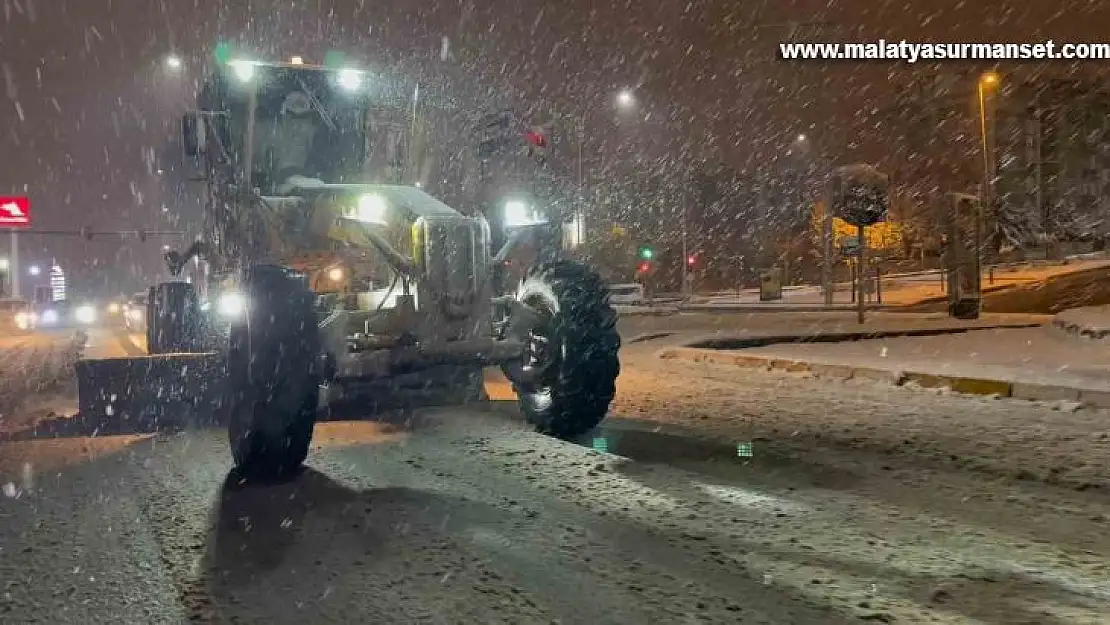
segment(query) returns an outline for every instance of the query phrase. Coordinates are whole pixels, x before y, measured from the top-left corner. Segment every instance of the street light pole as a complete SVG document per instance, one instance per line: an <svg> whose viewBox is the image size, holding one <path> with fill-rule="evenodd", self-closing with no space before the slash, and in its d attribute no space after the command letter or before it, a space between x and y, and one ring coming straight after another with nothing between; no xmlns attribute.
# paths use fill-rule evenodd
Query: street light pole
<svg viewBox="0 0 1110 625"><path fill-rule="evenodd" d="M993 206L993 157L988 129L987 97L986 89L995 87L999 81L998 75L992 71L981 75L978 81L978 92L981 134L981 149L984 163L983 176L980 192L980 200L977 205L975 220L975 279L976 297L981 298L981 278L983 259L983 249L984 229L983 224L984 210L991 210Z"/></svg>
<svg viewBox="0 0 1110 625"><path fill-rule="evenodd" d="M688 238L687 215L689 198L688 191L684 188L681 198L681 242L682 248L681 269L682 267L681 276L682 281L681 290L683 297L689 297L689 259Z"/></svg>
<svg viewBox="0 0 1110 625"><path fill-rule="evenodd" d="M9 274L11 277L12 298L16 298L20 297L21 289L20 278L21 280L20 271L18 237L16 229L11 229L11 246Z"/></svg>
<svg viewBox="0 0 1110 625"><path fill-rule="evenodd" d="M584 242L584 236L586 231L585 222L584 191L583 159L585 136L585 122L583 117L578 116L576 171L577 184L576 211L576 243L581 246Z"/></svg>

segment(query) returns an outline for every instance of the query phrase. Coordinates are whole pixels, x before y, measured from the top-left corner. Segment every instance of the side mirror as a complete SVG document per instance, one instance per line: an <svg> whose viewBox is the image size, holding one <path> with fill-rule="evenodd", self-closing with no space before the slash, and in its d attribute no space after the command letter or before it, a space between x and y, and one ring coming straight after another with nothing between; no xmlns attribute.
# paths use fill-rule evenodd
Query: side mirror
<svg viewBox="0 0 1110 625"><path fill-rule="evenodd" d="M190 157L196 157L204 151L207 142L206 131L206 125L202 116L196 112L190 112L183 115L181 120L182 136L182 143L185 154Z"/></svg>

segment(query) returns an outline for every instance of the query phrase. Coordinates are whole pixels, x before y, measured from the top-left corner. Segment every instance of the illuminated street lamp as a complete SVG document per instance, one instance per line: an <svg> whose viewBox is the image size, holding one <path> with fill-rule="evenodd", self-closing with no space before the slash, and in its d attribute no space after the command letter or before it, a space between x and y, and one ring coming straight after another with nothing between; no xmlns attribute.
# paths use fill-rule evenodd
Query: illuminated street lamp
<svg viewBox="0 0 1110 625"><path fill-rule="evenodd" d="M583 206L585 182L583 170L584 158L583 154L586 138L585 121L584 116L579 115L574 119L577 123L577 147L576 170L577 193L574 224L576 232L574 238L578 244L584 243L586 239L587 224ZM628 89L622 89L615 94L615 103L617 108L623 111L628 111L634 108L637 103L637 99L632 91Z"/></svg>
<svg viewBox="0 0 1110 625"><path fill-rule="evenodd" d="M41 268L37 265L31 265L28 270L31 276L38 276L41 272Z"/></svg>
<svg viewBox="0 0 1110 625"><path fill-rule="evenodd" d="M174 55L170 55L166 57L165 62L166 66L171 70L177 70L181 68L183 64L181 57Z"/></svg>
<svg viewBox="0 0 1110 625"><path fill-rule="evenodd" d="M978 291L981 277L983 257L983 215L984 209L989 210L993 209L993 186L995 175L995 169L993 149L993 140L988 125L988 92L996 93L1001 81L999 74L990 70L980 75L977 85L981 134L981 147L984 169L978 205L976 211L974 232L975 242L975 261L974 265L976 290ZM991 125L995 124L992 117Z"/></svg>

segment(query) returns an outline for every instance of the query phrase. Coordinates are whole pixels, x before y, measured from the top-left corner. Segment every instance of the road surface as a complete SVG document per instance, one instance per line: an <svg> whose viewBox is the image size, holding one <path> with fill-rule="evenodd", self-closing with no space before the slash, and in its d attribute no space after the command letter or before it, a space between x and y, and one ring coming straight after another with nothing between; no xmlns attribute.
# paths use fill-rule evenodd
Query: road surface
<svg viewBox="0 0 1110 625"><path fill-rule="evenodd" d="M1107 413L1003 400L962 397L868 383L835 383L790 375L653 359L661 339L628 345L613 419L579 445L534 435L518 422L510 406L458 407L321 423L306 472L288 485L245 484L231 472L224 432L207 430L170 434L23 440L0 445L0 621L18 623L643 623L1102 623L1110 612L1110 427Z"/></svg>

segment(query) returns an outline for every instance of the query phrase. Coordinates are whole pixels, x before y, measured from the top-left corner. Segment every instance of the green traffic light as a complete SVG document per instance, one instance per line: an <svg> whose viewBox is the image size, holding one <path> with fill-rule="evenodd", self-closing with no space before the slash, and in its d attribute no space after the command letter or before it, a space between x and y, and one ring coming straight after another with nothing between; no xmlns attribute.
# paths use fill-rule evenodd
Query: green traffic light
<svg viewBox="0 0 1110 625"><path fill-rule="evenodd" d="M647 247L640 248L639 257L645 260L650 260L653 258L654 254L652 249Z"/></svg>
<svg viewBox="0 0 1110 625"><path fill-rule="evenodd" d="M214 57L218 63L223 64L230 62L233 53L232 46L227 42L219 42L214 51Z"/></svg>

